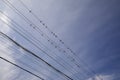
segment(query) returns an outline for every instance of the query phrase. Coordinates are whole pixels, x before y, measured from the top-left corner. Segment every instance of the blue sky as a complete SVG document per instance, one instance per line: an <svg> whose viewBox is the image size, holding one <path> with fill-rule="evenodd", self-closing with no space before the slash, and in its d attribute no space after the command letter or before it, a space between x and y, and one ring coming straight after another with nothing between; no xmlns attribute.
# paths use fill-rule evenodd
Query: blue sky
<svg viewBox="0 0 120 80"><path fill-rule="evenodd" d="M27 7L34 13L47 25L48 25L49 29L56 33L59 37L61 39L76 53L78 59L77 58L77 63L81 65L79 69L75 64L76 62L71 61L72 57L76 57L76 56L72 55L69 50L67 50L65 46L60 43L48 30L44 28L42 24L22 5L19 0L10 0L10 4L11 3L23 14L32 22L38 26L45 34L49 36L49 38L55 41L62 49L59 48L55 49L55 44L52 45L48 42L46 37L42 37L38 31L30 26L31 23L27 22L3 2L7 0L0 0L0 10L1 11L8 16L4 15L0 12L0 31L1 31L8 35L17 42L22 45L26 48L35 53L52 65L66 74L70 76L75 80L100 80L101 77L104 80L119 80L120 72L120 27L119 29L120 23L120 12L119 8L120 0L22 0ZM29 70L42 77L46 80L66 80L64 77L49 67L45 64L15 45L15 44L6 39L1 36L0 39L0 56L1 56ZM17 68L2 60L0 60L0 80L39 80L39 79ZM29 39L33 41L34 45L15 32L12 28L16 29ZM55 59L59 64L55 62L55 61L38 49L35 45L37 45L39 47ZM62 52L63 49L67 51L68 55ZM13 20L21 26L14 25ZM5 23L9 24L10 26L6 25ZM64 67L60 66L61 63ZM12 19L11 21L8 17ZM85 66L84 62L87 64ZM92 72L94 70L95 74ZM57 50L60 49L61 51Z"/></svg>

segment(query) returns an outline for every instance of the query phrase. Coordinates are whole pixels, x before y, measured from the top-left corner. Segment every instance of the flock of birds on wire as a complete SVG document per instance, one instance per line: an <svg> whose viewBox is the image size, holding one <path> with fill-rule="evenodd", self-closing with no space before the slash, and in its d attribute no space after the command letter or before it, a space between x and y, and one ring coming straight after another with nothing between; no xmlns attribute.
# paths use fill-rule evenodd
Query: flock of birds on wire
<svg viewBox="0 0 120 80"><path fill-rule="evenodd" d="M73 68L73 65L70 64L73 63L78 69L81 69L82 68L84 71L94 75L97 75L95 71L89 68L87 64L81 59L80 59L72 49L66 45L64 41L58 37L59 36L50 29L49 28L34 12L32 12L31 8L30 10L26 4L25 6L25 3L20 0L18 0L21 4L26 10L27 11L37 20L38 20L40 24L42 24L43 29L44 28L55 38L59 41L59 43L65 47L66 48L62 48L60 45L59 46L57 42L52 39L43 31L38 27L41 27L41 26L37 25L27 17L20 11L8 0L2 0L6 5L7 6L12 10L19 16L21 17L21 19L25 21L29 26L30 27L32 28L37 32L45 39L57 50L64 55L64 54L68 56L65 56L72 62L70 63L69 63L64 59L63 58L63 57L57 55L57 53L52 52L53 54L57 56L67 64L65 65L68 65ZM72 74L77 73L79 73L80 72L76 70L72 71L71 71L64 65L59 61L58 61L52 56L47 52L38 46L40 44L44 46L45 48L50 50L51 51L49 48L33 35L29 32L23 28L14 20L7 15L1 10L0 9L0 14L5 16L6 18L7 16L8 21L10 20L12 25L9 24L4 21L4 20L0 18L1 21L5 24L11 28L9 29L11 29L21 36L29 42L39 50L57 63L66 70L70 73ZM61 71L49 63L45 60L43 59L35 53L31 51L24 47L13 39L6 34L1 31L0 30L0 35L2 39L6 39L13 43L15 45L23 50L29 54L27 55L31 54L34 57L38 59L48 66L50 68L57 72L59 74L63 76L65 78L60 78L63 80L63 79L68 80L84 80L80 77L76 76L76 79L74 79L70 76ZM15 62L10 61L7 59L1 56L0 55L0 59L1 59L19 68L40 79L41 80L45 80L44 78L26 69L19 65L14 63ZM84 65L86 67L80 67L82 66L81 65L79 61L81 61ZM83 72L82 76L86 76L90 74L84 74ZM37 46L35 43L35 42L38 44ZM99 76L97 76L101 79L99 80L102 80ZM51 80L54 80L52 79L48 78Z"/></svg>

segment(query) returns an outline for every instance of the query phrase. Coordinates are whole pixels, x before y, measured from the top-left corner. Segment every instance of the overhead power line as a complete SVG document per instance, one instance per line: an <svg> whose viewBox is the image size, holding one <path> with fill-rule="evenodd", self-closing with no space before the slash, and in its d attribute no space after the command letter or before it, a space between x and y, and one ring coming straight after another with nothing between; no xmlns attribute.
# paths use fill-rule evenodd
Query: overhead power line
<svg viewBox="0 0 120 80"><path fill-rule="evenodd" d="M27 70L16 64L0 56L0 60L1 59L17 67L30 74L42 80L46 80L37 75L33 73L28 70Z"/></svg>
<svg viewBox="0 0 120 80"><path fill-rule="evenodd" d="M21 45L15 41L5 34L1 32L0 31L0 35L2 35L14 43L22 49L29 53L30 54L37 58L41 61L42 61L47 65L56 71L70 80L75 80L73 79L64 73L57 69L53 66L44 60L34 53L29 50L25 48Z"/></svg>
<svg viewBox="0 0 120 80"><path fill-rule="evenodd" d="M24 38L31 43L37 48L40 50L42 50L42 52L46 54L44 50L43 50L31 41L19 32L15 29L12 27L11 27L13 30L19 34ZM61 62L56 61L53 57L49 55L49 57L53 58L55 62L56 62L63 67L66 69L69 70L65 67L64 67L65 66L59 63ZM9 26L10 26L10 25L6 23L3 21L3 22ZM47 53L47 55L48 55L48 54ZM70 72L71 72L71 71L70 70Z"/></svg>
<svg viewBox="0 0 120 80"><path fill-rule="evenodd" d="M72 62L74 61L75 62L76 62L75 65L77 65L78 68L80 68L80 64L79 64L78 59L79 59L76 55L71 49L66 47L68 49L71 51L72 54L76 57L78 58L73 58ZM34 27L37 27L34 25L34 23L31 22L27 17L25 17L23 14L20 14L20 12L17 13L21 15L24 16L24 18L28 23L31 22L31 25ZM62 40L59 40L64 45L65 45L64 42ZM46 26L47 27L45 24L45 23L43 23L43 26ZM16 8L13 6L16 11ZM39 28L37 28L40 31L40 29ZM85 67L87 67L88 68L87 66L89 65L87 65ZM29 11L31 13L32 11ZM56 34L52 32L51 33ZM63 52L66 53L66 51ZM92 72L94 72L96 74L93 70ZM8 0L6 0L8 2ZM42 21L40 21L41 23ZM72 57L69 57L72 58ZM90 68L89 69L90 70ZM17 10L18 11L18 10ZM33 24L33 25L32 25ZM36 29L36 28L35 29Z"/></svg>
<svg viewBox="0 0 120 80"><path fill-rule="evenodd" d="M50 80L53 80L51 75L51 78L48 73L48 75L44 73L43 74L44 70L42 73L41 69L37 68L33 68L33 66L32 66L28 63L23 62L25 61L21 61L21 59L16 58L19 56L23 56L24 55L25 59L30 60L30 64L31 62L38 66L47 71L49 70L51 74L52 73L54 75L57 75L58 77L58 74L61 79L61 80L65 80L63 79L67 80L62 76L60 76L62 75L58 73L56 74L56 71L54 72L53 68L51 73L51 68L46 67L48 68L45 67L46 65L47 64L43 64L45 63L41 61L42 64L38 64L41 62L36 59L34 59L36 58L32 56L34 55L28 55L26 52L27 51L22 50L22 53L21 50L19 54L19 51L20 47L16 46L16 44L8 40L7 38L2 35L0 35L0 42L3 44L0 44L1 45L0 52L3 53L7 53L4 55L10 56L15 60L19 63L27 67L28 68L32 69L34 71L39 73ZM7 42L9 41L11 43L12 43L13 46L11 47L9 47L5 45L2 45ZM13 53L12 57L11 54L10 55L8 50L12 51L16 51L18 53L13 54L15 53ZM7 49L7 51L2 49L5 48ZM25 54L25 52L27 54L26 56Z"/></svg>
<svg viewBox="0 0 120 80"><path fill-rule="evenodd" d="M88 68L88 64L78 57L76 54L71 48L67 46L63 40L59 38L57 34L52 31L41 19L33 12L31 11L33 10L29 9L27 5L26 6L22 0L19 0L19 1L29 12L30 13L41 23L44 27L45 28L57 39L58 39L58 40L61 44L65 46L65 48L71 52L76 58L77 56L77 58L74 59L73 57L73 61L76 61L78 63L76 64L79 68L80 66L80 65L78 61L78 60L82 61L84 65L85 65L87 69L91 70L92 73L96 75L96 72L89 67ZM99 79L102 80L104 80L102 78L98 76ZM65 52L65 51L64 50L64 52Z"/></svg>
<svg viewBox="0 0 120 80"><path fill-rule="evenodd" d="M37 27L39 26L37 26L31 21L23 14L16 8L15 7L15 6L11 4L8 0L3 0L5 3L7 5L15 11L19 16L23 17L23 18L27 23L31 23L33 26L34 27L38 28L36 30L41 33L39 34L41 34L42 31L42 35L43 34L46 35L46 38L49 38L47 39L53 41L45 34L44 33L43 31L39 30L41 29ZM49 56L49 57L55 61L63 67L71 73L73 74L73 72L77 73L76 72L78 73L78 71L74 70L73 71L69 71L68 68L67 68L63 65L60 64L60 62L56 61L52 56L48 55L45 51L41 50L41 48L40 48L32 42L26 38L26 40L27 40L33 44L33 45L39 49L44 53ZM63 51L64 54L66 51ZM74 66L68 65L72 67ZM53 44L52 42L50 43ZM75 62L74 64L76 65ZM69 56L68 58L70 58ZM23 35L22 34L22 36L23 36ZM24 36L24 38L25 38L25 37ZM72 57L71 56L71 58L72 58ZM77 65L77 67L78 67L78 66ZM78 78L79 78L79 77L78 76Z"/></svg>
<svg viewBox="0 0 120 80"><path fill-rule="evenodd" d="M25 66L27 66L27 68L31 69L36 72L39 73L39 74L44 76L45 77L49 78L49 80L53 80L51 77L44 73L39 70L38 71L35 67L34 69L30 64L27 64L16 58L15 56L7 55L7 56L11 57L15 60L17 60L17 62ZM0 52L6 54L4 53L8 53L8 54L10 53L3 50L0 50ZM10 48L9 50L11 50ZM31 70L31 72L32 72L32 71Z"/></svg>
<svg viewBox="0 0 120 80"><path fill-rule="evenodd" d="M68 68L67 68L59 62L57 61L51 56L43 50L38 46L32 42L32 41L27 38L19 32L17 31L19 30L17 30L12 27L11 27L13 30L19 34L24 38L31 43L37 48L47 55L56 62L67 70L71 73L73 73L73 72L68 70ZM9 25L3 21L3 22L9 26L11 25ZM77 78L79 78L78 76ZM76 71L76 70L75 69L75 71Z"/></svg>

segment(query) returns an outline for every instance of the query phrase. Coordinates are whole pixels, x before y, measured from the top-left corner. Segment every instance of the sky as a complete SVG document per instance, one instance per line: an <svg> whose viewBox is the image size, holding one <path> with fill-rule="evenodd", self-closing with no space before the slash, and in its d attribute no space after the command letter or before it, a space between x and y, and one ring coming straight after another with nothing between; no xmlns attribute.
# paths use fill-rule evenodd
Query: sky
<svg viewBox="0 0 120 80"><path fill-rule="evenodd" d="M120 1L118 0L0 0L0 31L7 35L15 41L27 49L31 51L56 68L69 76L74 80L119 80L120 78L120 20ZM0 34L0 56L34 73L35 74L40 76L46 80L69 80L58 72L57 72L42 61L25 51L14 43L7 39L7 38ZM16 67L1 59L0 60L0 80L41 80L36 77ZM68 47L73 50L75 54L71 53ZM58 37L56 38L51 32L51 31L55 33ZM59 40L65 41L63 45ZM45 28L46 24L48 28ZM23 6L22 1L24 4Z"/></svg>

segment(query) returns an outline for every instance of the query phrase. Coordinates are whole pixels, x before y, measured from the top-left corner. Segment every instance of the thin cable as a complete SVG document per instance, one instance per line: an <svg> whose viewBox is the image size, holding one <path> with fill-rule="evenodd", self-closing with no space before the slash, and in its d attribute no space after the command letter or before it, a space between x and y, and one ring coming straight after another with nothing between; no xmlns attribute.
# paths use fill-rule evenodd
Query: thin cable
<svg viewBox="0 0 120 80"><path fill-rule="evenodd" d="M45 63L50 67L62 75L71 80L75 80L73 79L72 78L68 76L64 73L57 69L53 66L38 56L34 53L25 48L19 44L15 41L5 34L1 32L0 33L0 34L4 36L14 43L21 48L30 54L37 58Z"/></svg>
<svg viewBox="0 0 120 80"><path fill-rule="evenodd" d="M65 43L61 39L59 39L59 37L45 25L45 23L42 23L42 20L39 19L37 15L34 14L21 0L19 0L23 6L38 20L40 21L41 24L43 24L43 26L48 29L49 32L54 35L55 37L58 38L59 40L73 55L77 57L75 53L73 53L73 51L69 47L66 46ZM76 62L76 59L73 58L71 56L72 60L71 61L73 62L73 61L76 62L75 64L77 67L80 68L80 66L81 64L79 64L79 62ZM57 46L55 46L55 49L57 47L61 49L58 45ZM63 50L64 53L68 53L65 50ZM93 74L97 74L94 71L92 71ZM58 44L52 40L51 41L54 42L55 44ZM82 60L81 61L84 63ZM78 60L77 61L78 61Z"/></svg>
<svg viewBox="0 0 120 80"><path fill-rule="evenodd" d="M34 68L30 65L23 62L16 58L16 57L13 56L11 57L18 60L16 61L22 64L25 66L26 66L31 69L40 74L50 79L50 80L54 80L46 74L45 74L38 70ZM5 53L10 53L5 51L4 51L0 49L0 52ZM11 56L9 55L8 55L6 56ZM11 50L10 48L9 50Z"/></svg>
<svg viewBox="0 0 120 80"><path fill-rule="evenodd" d="M66 69L68 68L63 67ZM59 63L58 61L57 63ZM49 57L50 57L50 56L49 55ZM54 58L54 60L55 60L55 59ZM63 65L62 64L62 66L63 66Z"/></svg>
<svg viewBox="0 0 120 80"><path fill-rule="evenodd" d="M25 20L26 20L34 25L36 28L37 26L35 26L35 24L32 22L26 17L18 10L7 0L6 1L16 10L16 12L17 10L20 15L21 16L25 18ZM38 31L39 33L39 30L41 35L41 31L43 35L43 33L38 27ZM67 69L69 68L65 68L62 64L62 68L63 66L66 70ZM48 37L50 41L50 38L46 35L47 39ZM72 71L69 72L72 73ZM4 0L3 1L6 3ZM58 61L57 63L59 63ZM48 54L47 53L47 55L48 55ZM50 57L50 56L49 55L49 57ZM55 60L55 59L54 58L54 60ZM75 63L75 65L76 65L76 64ZM71 67L72 67L72 66L71 65ZM76 70L75 69L75 71L76 71Z"/></svg>
<svg viewBox="0 0 120 80"><path fill-rule="evenodd" d="M14 10L12 11L14 11L20 16L29 24L30 24L30 28L31 26L32 28L37 30L40 34L40 35L45 37L49 40L47 41L50 42L53 46L53 43L58 44L51 39L39 28L40 26L39 27L37 26L24 15L16 8L7 0L6 1L8 2L6 2L3 0L4 3L12 9ZM60 48L60 50L62 50L59 46L55 46L55 48ZM64 50L63 52L65 52Z"/></svg>
<svg viewBox="0 0 120 80"><path fill-rule="evenodd" d="M15 56L12 56L12 58L17 59L17 61L18 61L24 65L26 65L29 66L31 69L33 69L34 71L38 72L38 70L35 69L31 65L25 63L27 63L22 62L16 58ZM15 48L14 48L15 50L19 50L17 49L18 46L15 46L15 44L12 42L12 44L14 44ZM28 55L26 55L25 59L28 59L31 60L28 56ZM47 74L42 73L41 71L39 71L41 75L42 74L42 75L47 75ZM4 46L6 48L10 50L12 50L10 47L6 47L6 46ZM0 51L2 51L3 53L7 53L6 52L0 49ZM2 37L4 37L5 38L6 37L1 35L2 36L1 38L3 40L3 38ZM17 55L16 56L19 56L20 54ZM36 61L37 65L39 65ZM2 43L5 43L2 41ZM27 53L24 51L24 53ZM53 80L52 78L51 80ZM3 46L0 46L3 47ZM10 56L10 55L7 55ZM51 71L51 70L48 70ZM57 74L56 74L58 76ZM6 41L6 40L5 40ZM2 45L2 44L1 44ZM22 53L21 53L22 54ZM40 65L41 66L41 65ZM43 67L42 67L43 68ZM45 67L44 68L45 68ZM48 77L48 76L47 76ZM50 79L50 78L49 79Z"/></svg>
<svg viewBox="0 0 120 80"><path fill-rule="evenodd" d="M47 46L44 45L41 41L37 39L36 37L33 36L33 34L30 34L31 33L26 30L24 28L22 28L23 27L18 24L18 23L16 23L14 20L9 17L4 13L1 10L0 13L2 13L2 15L3 15L8 18L7 19L9 19L11 22L13 22L14 24L11 23L12 25L15 26L17 29L18 30L21 31L24 35L26 35L27 37L31 38L33 41L36 42L37 44L40 44L43 45L47 50L51 50L47 48ZM30 36L26 34L27 33L30 34ZM17 27L17 26L19 26ZM23 31L25 31L23 32ZM20 28L21 28L21 29ZM21 30L22 29L22 30Z"/></svg>
<svg viewBox="0 0 120 80"><path fill-rule="evenodd" d="M19 0L24 7L35 17L38 21L41 21L40 22L52 35L56 38L58 38L59 42L65 46L67 50L68 49L74 56L78 57L76 56L76 52L75 54L74 51L66 45L64 41L59 38L56 34L57 33L55 33L47 27L45 23L41 22L43 21L39 19L39 17L30 10L21 0ZM88 66L84 61L79 58L77 59L80 59L83 63L84 65ZM93 74L95 74L97 73L93 70L91 70ZM76 66L81 66L79 64ZM90 70L89 66L88 69ZM99 78L101 79L100 76Z"/></svg>
<svg viewBox="0 0 120 80"><path fill-rule="evenodd" d="M0 56L0 60L1 59L15 66L19 68L32 75L40 79L41 80L46 80L37 75L33 73L28 70L27 70L16 64Z"/></svg>
<svg viewBox="0 0 120 80"><path fill-rule="evenodd" d="M17 30L12 27L11 27L13 30L19 34L30 42L28 38L27 38L23 35L17 31ZM68 70L69 69L65 67L57 61L56 62L63 67ZM3 22L9 26L11 25L9 25L3 21ZM37 44L36 46L38 47ZM69 72L71 72L70 70ZM33 43L32 42L32 44L33 44ZM34 45L35 45L35 44L34 43Z"/></svg>
<svg viewBox="0 0 120 80"><path fill-rule="evenodd" d="M20 11L16 9L8 0L6 1L11 5L12 5L12 8L13 6L15 10ZM19 12L19 13L25 17L26 20L27 18L28 22L31 22L29 19ZM39 29L38 27L39 31L41 30ZM42 30L41 32L43 33ZM75 65L77 65L76 63ZM32 24L33 24L33 23L32 22Z"/></svg>

